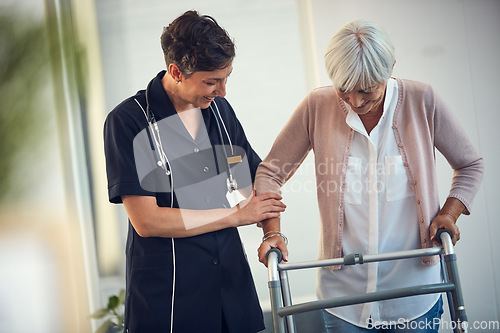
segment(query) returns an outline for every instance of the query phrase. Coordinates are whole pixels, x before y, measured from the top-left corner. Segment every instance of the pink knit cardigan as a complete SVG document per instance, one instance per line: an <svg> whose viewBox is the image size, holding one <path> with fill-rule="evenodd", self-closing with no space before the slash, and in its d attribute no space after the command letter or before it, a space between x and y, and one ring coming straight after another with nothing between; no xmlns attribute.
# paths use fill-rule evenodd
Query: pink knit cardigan
<svg viewBox="0 0 500 333"><path fill-rule="evenodd" d="M354 131L346 124L347 110L332 86L316 88L300 103L276 139L269 154L260 165L256 175L255 186L258 194L269 191L280 193L280 189L298 168L311 149L314 151L317 192L321 223L319 260L342 257L343 210L346 171ZM422 248L433 247L428 230L431 220L439 213L440 205L438 197L435 158L435 148L443 154L454 171L451 188L449 196L459 199L466 207L464 214L469 214L473 199L481 183L483 172L483 162L449 108L429 85L409 80L398 79L399 94L392 127L417 204L421 244ZM435 264L438 258L423 258L424 264Z"/></svg>

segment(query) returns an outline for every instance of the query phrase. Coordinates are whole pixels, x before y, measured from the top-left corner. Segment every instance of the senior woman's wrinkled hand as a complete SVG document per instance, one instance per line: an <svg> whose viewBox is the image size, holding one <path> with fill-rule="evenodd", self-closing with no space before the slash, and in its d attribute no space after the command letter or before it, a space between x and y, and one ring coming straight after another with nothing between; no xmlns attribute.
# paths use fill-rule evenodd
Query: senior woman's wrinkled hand
<svg viewBox="0 0 500 333"><path fill-rule="evenodd" d="M288 261L288 254L287 245L283 237L277 234L276 235L262 242L258 249L258 253L259 261L267 267L268 264L267 259L267 253L273 248L278 248L282 252L283 262Z"/></svg>
<svg viewBox="0 0 500 333"><path fill-rule="evenodd" d="M454 246L460 238L460 231L456 223L456 218L449 214L445 213L439 213L432 221L429 230L430 236L435 245L440 246L441 242L438 238L437 240L436 234L439 229L446 229L450 231L452 235L452 242Z"/></svg>

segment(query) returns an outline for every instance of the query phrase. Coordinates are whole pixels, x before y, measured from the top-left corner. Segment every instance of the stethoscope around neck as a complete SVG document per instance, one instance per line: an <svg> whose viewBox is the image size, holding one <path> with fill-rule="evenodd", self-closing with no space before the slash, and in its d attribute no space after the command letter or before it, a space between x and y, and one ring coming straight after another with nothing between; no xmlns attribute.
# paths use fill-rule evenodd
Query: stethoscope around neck
<svg viewBox="0 0 500 333"><path fill-rule="evenodd" d="M143 112L148 124L148 131L156 152L157 165L162 168L166 175L170 177L171 190L172 196L171 206L173 206L173 171L168 157L163 148L158 124L150 107L149 98L149 90L154 79L149 82L145 92L146 104L146 109L135 99L134 99ZM234 150L231 139L221 115L215 99L210 105L209 108L214 116L217 124L218 133L224 156L227 176L226 183L229 194L238 189L237 181L234 179L229 162L229 157L224 142L222 129L224 129L231 151L231 156L234 156ZM212 107L212 103L216 108Z"/></svg>

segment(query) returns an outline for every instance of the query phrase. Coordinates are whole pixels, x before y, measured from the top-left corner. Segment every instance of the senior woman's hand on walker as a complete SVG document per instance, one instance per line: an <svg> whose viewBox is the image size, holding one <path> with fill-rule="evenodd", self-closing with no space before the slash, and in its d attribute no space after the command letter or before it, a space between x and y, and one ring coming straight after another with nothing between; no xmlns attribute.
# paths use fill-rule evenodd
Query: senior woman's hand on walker
<svg viewBox="0 0 500 333"><path fill-rule="evenodd" d="M281 234L279 226L280 222L280 218L275 218L264 222L264 235L263 240L261 244L258 249L258 253L259 261L267 267L268 264L267 259L267 254L270 250L274 248L278 248L282 253L282 257L284 262L288 261L288 256L287 243L283 234ZM268 235L269 237L265 236Z"/></svg>
<svg viewBox="0 0 500 333"><path fill-rule="evenodd" d="M436 234L439 229L445 229L450 231L452 235L452 242L454 246L460 238L460 232L458 227L456 226L454 218L450 215L447 214L437 215L433 220L429 228L431 239L435 245L440 246L442 242L436 238Z"/></svg>
<svg viewBox="0 0 500 333"><path fill-rule="evenodd" d="M440 240L436 238L436 234L439 229L445 229L449 230L452 234L452 242L454 246L460 238L460 231L456 223L457 219L465 209L465 207L462 202L455 198L448 198L440 211L437 216L433 219L429 228L429 231L431 239L437 246L440 246L441 244Z"/></svg>

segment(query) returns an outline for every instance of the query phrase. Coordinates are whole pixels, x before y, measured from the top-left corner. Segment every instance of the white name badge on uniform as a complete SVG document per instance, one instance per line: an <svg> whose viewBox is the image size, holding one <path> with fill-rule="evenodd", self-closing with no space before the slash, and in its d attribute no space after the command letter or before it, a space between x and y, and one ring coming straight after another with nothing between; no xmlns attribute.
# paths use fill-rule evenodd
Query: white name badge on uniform
<svg viewBox="0 0 500 333"><path fill-rule="evenodd" d="M229 203L231 208L235 207L237 204L246 199L238 190L234 190L231 192L228 191L226 194L226 197Z"/></svg>

